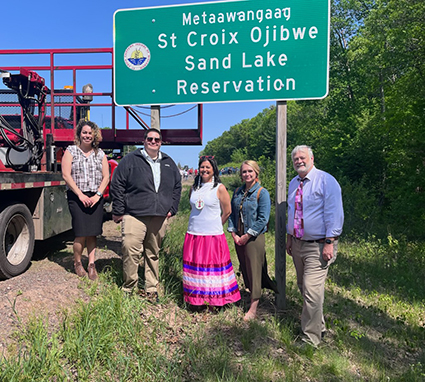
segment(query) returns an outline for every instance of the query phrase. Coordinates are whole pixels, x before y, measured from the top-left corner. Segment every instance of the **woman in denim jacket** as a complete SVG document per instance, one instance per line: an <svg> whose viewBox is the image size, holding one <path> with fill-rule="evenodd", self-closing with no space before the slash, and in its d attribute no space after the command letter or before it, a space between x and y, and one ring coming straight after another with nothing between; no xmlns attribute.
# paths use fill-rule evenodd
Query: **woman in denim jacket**
<svg viewBox="0 0 425 382"><path fill-rule="evenodd" d="M235 190L232 199L232 212L229 219L228 230L232 234L242 273L245 286L251 292L251 304L249 309L244 318L245 322L254 319L256 315L262 287L268 288L276 291L276 287L273 281L268 277L265 250L265 239L264 234L267 230L267 225L269 220L271 205L269 192L260 185L258 178L260 170L258 164L254 161L248 160L243 162L240 168L240 175L244 185Z"/></svg>

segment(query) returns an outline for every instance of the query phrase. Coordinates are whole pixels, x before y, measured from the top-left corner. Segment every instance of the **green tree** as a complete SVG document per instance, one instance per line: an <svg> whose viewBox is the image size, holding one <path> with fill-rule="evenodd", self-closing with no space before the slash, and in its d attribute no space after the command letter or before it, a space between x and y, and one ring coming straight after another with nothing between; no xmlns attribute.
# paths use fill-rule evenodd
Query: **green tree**
<svg viewBox="0 0 425 382"><path fill-rule="evenodd" d="M298 144L312 145L318 167L333 174L341 182L347 211L347 230L381 235L400 234L415 238L425 236L424 231L425 178L424 174L425 156L425 2L418 0L401 1L389 0L334 0L332 6L330 53L329 96L322 100L288 102L288 164L291 149ZM270 169L275 158L276 113L273 105L250 120L244 120L216 139L208 143L205 153L216 153L222 165L245 154L248 159L259 160L267 171L266 179L270 178ZM288 167L288 179L294 171Z"/></svg>

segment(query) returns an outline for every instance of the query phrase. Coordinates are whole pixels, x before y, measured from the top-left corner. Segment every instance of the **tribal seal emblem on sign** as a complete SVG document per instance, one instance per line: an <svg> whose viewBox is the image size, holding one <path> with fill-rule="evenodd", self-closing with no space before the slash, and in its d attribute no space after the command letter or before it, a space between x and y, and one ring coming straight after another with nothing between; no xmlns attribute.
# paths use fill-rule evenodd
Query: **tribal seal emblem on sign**
<svg viewBox="0 0 425 382"><path fill-rule="evenodd" d="M135 71L144 69L148 64L150 60L150 52L147 46L142 43L133 43L125 49L124 57L124 61L128 68Z"/></svg>

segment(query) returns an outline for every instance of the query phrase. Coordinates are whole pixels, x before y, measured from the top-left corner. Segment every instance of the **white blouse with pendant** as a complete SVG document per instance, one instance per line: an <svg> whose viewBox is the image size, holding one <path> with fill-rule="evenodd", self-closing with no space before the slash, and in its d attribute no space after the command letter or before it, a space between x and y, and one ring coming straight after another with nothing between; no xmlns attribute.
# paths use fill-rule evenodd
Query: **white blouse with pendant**
<svg viewBox="0 0 425 382"><path fill-rule="evenodd" d="M213 188L213 182L206 183L203 183L198 190L193 190L190 197L191 211L187 233L195 235L219 235L224 233L221 221L221 212L220 201L218 197L218 189L219 185Z"/></svg>

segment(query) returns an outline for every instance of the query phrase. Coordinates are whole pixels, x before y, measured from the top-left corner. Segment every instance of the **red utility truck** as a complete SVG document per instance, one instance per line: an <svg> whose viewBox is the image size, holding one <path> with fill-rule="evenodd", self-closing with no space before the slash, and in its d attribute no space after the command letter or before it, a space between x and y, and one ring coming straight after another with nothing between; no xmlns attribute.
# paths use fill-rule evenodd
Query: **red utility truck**
<svg viewBox="0 0 425 382"><path fill-rule="evenodd" d="M110 116L110 127L101 130L103 138L101 146L104 150L119 151L125 146L142 145L144 132L149 126L144 122L135 108L125 107L123 113L125 120L118 129L116 119L118 107L113 103L112 60L112 48L88 49L18 50L0 50L0 57L10 57L14 55L34 57L47 56L48 65L9 66L0 68L0 76L6 88L0 90L0 278L9 278L21 274L27 269L32 257L35 240L44 240L71 229L71 219L66 200L66 187L61 174L60 164L62 155L67 146L74 142L74 129L80 118L90 119L90 110L96 107L106 108ZM202 145L202 105L198 105L198 126L193 129L161 129L164 144L179 145ZM93 86L86 84L81 93L76 92L78 81L78 74L90 72L95 77L104 72L109 79L107 89L102 92L93 92ZM90 63L96 55L106 56L107 63L60 65L55 61L60 55L68 57L88 55ZM59 72L70 72L72 76L72 85L60 90L53 90ZM46 72L50 83L49 88L40 72ZM111 157L110 162L111 172L116 167L117 162ZM105 194L106 206L110 206L108 188ZM136 124L136 128L131 127L130 121ZM92 102L97 96L100 102Z"/></svg>

